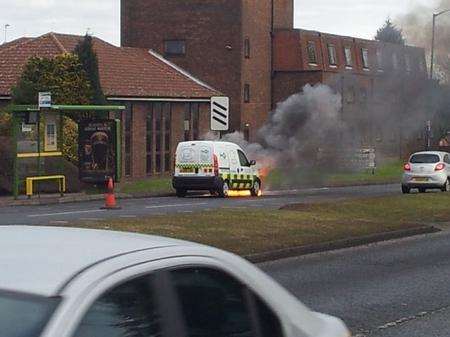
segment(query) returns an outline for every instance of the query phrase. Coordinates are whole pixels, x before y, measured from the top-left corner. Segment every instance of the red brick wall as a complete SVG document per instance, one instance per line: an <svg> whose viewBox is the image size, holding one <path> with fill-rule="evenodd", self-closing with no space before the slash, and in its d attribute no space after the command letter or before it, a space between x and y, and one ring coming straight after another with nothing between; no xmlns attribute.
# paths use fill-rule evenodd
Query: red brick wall
<svg viewBox="0 0 450 337"><path fill-rule="evenodd" d="M243 40L248 38L250 42L250 57L246 59L243 50L241 55L242 63L241 84L250 84L250 102L245 103L243 88L240 99L242 103L241 123L240 130L243 130L247 123L249 127L250 140L256 140L257 132L266 119L271 109L271 38L271 5L269 1L251 0L244 0L242 10L243 24L242 29L243 35Z"/></svg>
<svg viewBox="0 0 450 337"><path fill-rule="evenodd" d="M284 29L293 29L294 25L294 0L273 0L274 18L274 28L277 29L281 28Z"/></svg>
<svg viewBox="0 0 450 337"><path fill-rule="evenodd" d="M206 82L230 97L231 105L232 127L238 128L241 122L240 115L241 89L242 33L241 19L242 17L241 0L122 0L122 24L121 34L123 46L150 48L162 54L164 40L171 39L186 39L186 56L166 57L178 65L186 69L195 76Z"/></svg>
<svg viewBox="0 0 450 337"><path fill-rule="evenodd" d="M303 87L307 84L314 85L323 81L323 72L276 72L273 82L274 89L274 102L277 103L283 101L292 95L301 92Z"/></svg>

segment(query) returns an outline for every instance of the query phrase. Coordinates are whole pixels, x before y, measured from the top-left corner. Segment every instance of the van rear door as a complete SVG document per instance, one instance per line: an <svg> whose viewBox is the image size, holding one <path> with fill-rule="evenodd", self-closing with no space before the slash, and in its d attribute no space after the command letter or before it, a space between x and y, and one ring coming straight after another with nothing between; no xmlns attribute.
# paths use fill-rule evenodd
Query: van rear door
<svg viewBox="0 0 450 337"><path fill-rule="evenodd" d="M203 142L183 142L178 145L176 156L175 176L205 176L214 175L213 165L214 167L213 152L213 147L211 143Z"/></svg>

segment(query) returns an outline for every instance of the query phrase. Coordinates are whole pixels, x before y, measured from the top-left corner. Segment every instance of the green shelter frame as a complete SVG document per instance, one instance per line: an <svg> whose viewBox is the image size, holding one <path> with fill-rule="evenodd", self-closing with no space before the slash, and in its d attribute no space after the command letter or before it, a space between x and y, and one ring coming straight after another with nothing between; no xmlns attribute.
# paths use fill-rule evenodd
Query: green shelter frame
<svg viewBox="0 0 450 337"><path fill-rule="evenodd" d="M42 175L41 159L45 157L63 157L64 127L64 115L68 112L111 112L124 111L127 107L120 105L53 105L48 108L40 108L35 105L10 105L7 109L12 115L12 140L13 170L12 189L14 198L17 199L19 195L19 187L20 183L19 170L20 160L24 158L36 158L37 168L37 177ZM19 152L18 143L19 129L29 114L35 114L35 122L31 123L36 125L37 139L37 150L25 153ZM42 147L41 130L40 131L41 122L45 119L46 113L59 116L59 122L57 130L53 130L57 136L56 139L55 150L46 151L46 149ZM120 168L121 167L120 145L117 151L117 176L120 176ZM121 140L120 131L120 121L116 121L118 125L117 129L118 133L117 138ZM63 173L63 160L61 160L58 169Z"/></svg>

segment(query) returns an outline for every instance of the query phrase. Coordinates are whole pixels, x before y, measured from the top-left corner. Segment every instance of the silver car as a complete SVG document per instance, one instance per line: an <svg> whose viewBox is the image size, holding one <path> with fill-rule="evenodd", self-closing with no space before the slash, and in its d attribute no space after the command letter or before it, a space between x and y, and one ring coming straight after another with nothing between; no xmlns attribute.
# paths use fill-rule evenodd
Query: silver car
<svg viewBox="0 0 450 337"><path fill-rule="evenodd" d="M427 189L439 189L444 192L449 191L450 187L449 181L450 173L450 154L446 152L432 151L425 151L412 154L408 162L404 166L404 170L402 182L402 193L410 193L411 189L416 188L422 193L426 192Z"/></svg>
<svg viewBox="0 0 450 337"><path fill-rule="evenodd" d="M44 227L0 227L0 337L119 337L142 336L176 337L197 336L316 337L347 337L350 333L340 319L311 311L269 277L253 265L237 256L209 247L189 242L153 236L107 231Z"/></svg>

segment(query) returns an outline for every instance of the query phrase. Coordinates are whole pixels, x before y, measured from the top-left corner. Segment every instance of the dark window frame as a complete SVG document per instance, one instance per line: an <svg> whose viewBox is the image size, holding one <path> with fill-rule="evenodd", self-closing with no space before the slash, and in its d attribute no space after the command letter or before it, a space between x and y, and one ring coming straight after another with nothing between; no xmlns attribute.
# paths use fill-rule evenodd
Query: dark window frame
<svg viewBox="0 0 450 337"><path fill-rule="evenodd" d="M167 39L163 41L164 55L167 56L185 56L187 52L186 40L184 39ZM172 46L176 48L173 49L178 49L179 47L179 51L174 51L170 50ZM175 45L171 46L170 44L177 44L178 42L179 46L175 46Z"/></svg>
<svg viewBox="0 0 450 337"><path fill-rule="evenodd" d="M250 59L251 53L251 49L250 40L247 36L244 41L244 56L246 59Z"/></svg>
<svg viewBox="0 0 450 337"><path fill-rule="evenodd" d="M251 98L250 85L251 84L245 84L244 86L244 90L243 97L244 103L250 103Z"/></svg>
<svg viewBox="0 0 450 337"><path fill-rule="evenodd" d="M308 41L307 44L307 49L308 63L311 65L316 65L318 64L317 55L317 50L316 43L313 41Z"/></svg>
<svg viewBox="0 0 450 337"><path fill-rule="evenodd" d="M133 157L133 107L134 107L132 103L128 103L126 106L126 110L123 112L124 128L124 173L126 177L131 177L133 172L133 165L132 161Z"/></svg>
<svg viewBox="0 0 450 337"><path fill-rule="evenodd" d="M344 46L343 49L345 64L346 67L349 68L353 68L353 48L350 46ZM349 56L347 52L347 51L349 51Z"/></svg>
<svg viewBox="0 0 450 337"><path fill-rule="evenodd" d="M328 55L329 65L335 67L339 66L338 65L338 61L336 48L335 44L331 43L328 43L327 46Z"/></svg>

